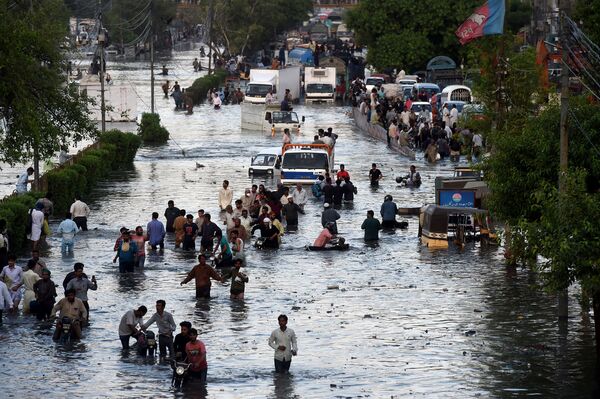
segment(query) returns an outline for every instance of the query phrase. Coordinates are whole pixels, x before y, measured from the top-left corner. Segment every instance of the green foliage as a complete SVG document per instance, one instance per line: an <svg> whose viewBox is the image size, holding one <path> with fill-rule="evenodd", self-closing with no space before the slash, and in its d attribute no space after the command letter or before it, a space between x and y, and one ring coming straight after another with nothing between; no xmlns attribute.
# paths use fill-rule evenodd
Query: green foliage
<svg viewBox="0 0 600 399"><path fill-rule="evenodd" d="M158 144L162 144L167 142L169 138L169 134L168 130L164 127L160 125L160 118L159 114L153 113L143 113L142 115L141 122L138 129L138 133L142 139L145 143Z"/></svg>
<svg viewBox="0 0 600 399"><path fill-rule="evenodd" d="M212 88L217 88L224 83L227 74L223 71L217 70L214 74L210 75L206 75L202 77L195 80L191 87L185 90L190 93L191 93L194 104L199 104L205 101L208 91Z"/></svg>
<svg viewBox="0 0 600 399"><path fill-rule="evenodd" d="M529 25L531 21L531 17L532 9L531 5L529 1L517 0L509 0L509 6L507 12L506 25L505 30L516 34L520 29Z"/></svg>
<svg viewBox="0 0 600 399"><path fill-rule="evenodd" d="M308 13L312 11L312 0L230 0L228 1L215 1L215 13L213 34L215 43L223 47L231 54L248 54L266 48L276 35L283 32L300 26L302 22L308 19Z"/></svg>
<svg viewBox="0 0 600 399"><path fill-rule="evenodd" d="M514 121L509 121L504 129L494 132L488 137L493 149L489 158L484 161L483 168L491 193L487 203L495 216L511 225L507 240L512 261L527 261L541 255L541 260L537 265L549 289L562 289L577 281L596 299L600 298L600 270L597 263L600 258L600 230L596 221L600 218L600 151L595 144L600 140L600 105L588 103L584 97L571 97L569 107L569 172L563 180L565 190L559 193L559 133L560 111L557 104L549 105L539 112L526 117L517 115Z"/></svg>
<svg viewBox="0 0 600 399"><path fill-rule="evenodd" d="M10 196L3 199L0 203L0 219L4 219L7 223L8 232L11 240L11 251L17 253L26 248L26 231L25 233L28 211L34 206L37 199L43 196L39 193L29 192L23 194Z"/></svg>
<svg viewBox="0 0 600 399"><path fill-rule="evenodd" d="M600 26L600 0L580 0L575 3L575 11L572 19L580 24L580 27L587 36L595 43L600 45L600 29L597 28Z"/></svg>
<svg viewBox="0 0 600 399"><path fill-rule="evenodd" d="M480 71L473 87L475 99L483 104L490 120L496 120L498 129L502 130L505 124L521 127L532 114L538 112L540 107L544 105L548 96L548 90L540 86L540 68L535 62L535 49L529 49L523 52L515 51L519 48L515 35L506 34L501 36L486 37L479 39L470 46L467 61L468 67ZM499 76L502 82L501 89L497 90Z"/></svg>
<svg viewBox="0 0 600 399"><path fill-rule="evenodd" d="M95 137L96 132L95 125L88 118L88 99L79 96L76 89L67 85L64 71L67 61L59 45L64 41L67 18L62 0L34 0L26 2L17 2L9 0L0 0L0 119L4 118L6 122L6 132L0 131L0 160L11 164L31 161L36 150L41 160L53 156L63 143L76 143L84 139Z"/></svg>
<svg viewBox="0 0 600 399"><path fill-rule="evenodd" d="M141 136L131 133L124 133L116 129L107 131L99 137L99 142L103 148L109 151L113 154L110 159L112 168L117 169L124 165L128 165L132 163L136 153L142 142Z"/></svg>
<svg viewBox="0 0 600 399"><path fill-rule="evenodd" d="M429 58L436 55L446 55L458 61L464 53L454 32L482 1L476 0L469 0L461 2L451 2L435 0L428 0L417 2L409 0L362 0L358 6L348 12L346 19L348 26L355 31L359 43L368 47L368 62L380 70L387 68L397 68L411 71L424 68Z"/></svg>
<svg viewBox="0 0 600 399"><path fill-rule="evenodd" d="M54 207L56 212L63 212L68 210L76 194L83 195L91 192L99 180L106 178L111 171L120 169L128 165L133 161L135 154L141 143L141 139L137 135L130 133L124 133L117 130L110 130L100 137L100 148L91 148L85 150L75 158L74 163L51 171L44 176L47 180L48 191L53 194Z"/></svg>
<svg viewBox="0 0 600 399"><path fill-rule="evenodd" d="M539 267L550 289L565 289L574 282L578 280L589 294L596 295L600 290L600 230L597 223L600 217L600 197L598 193L589 193L586 188L587 173L585 169L572 169L565 179L566 190L559 192L556 186L547 185L534 194L536 204L540 209L542 216L538 220L524 224L527 230L528 242L535 252L543 256L544 260L539 263Z"/></svg>

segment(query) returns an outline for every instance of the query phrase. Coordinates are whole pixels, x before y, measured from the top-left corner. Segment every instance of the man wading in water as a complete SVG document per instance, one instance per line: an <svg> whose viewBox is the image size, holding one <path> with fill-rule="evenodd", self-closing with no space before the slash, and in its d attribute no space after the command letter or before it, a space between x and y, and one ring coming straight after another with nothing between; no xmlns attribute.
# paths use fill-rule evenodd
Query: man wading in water
<svg viewBox="0 0 600 399"><path fill-rule="evenodd" d="M196 299L205 298L210 298L211 278L219 282L223 282L222 276L214 269L210 265L206 264L206 256L202 254L198 256L199 264L195 266L188 274L188 276L179 284L182 285L186 284L193 279L195 279L196 285Z"/></svg>

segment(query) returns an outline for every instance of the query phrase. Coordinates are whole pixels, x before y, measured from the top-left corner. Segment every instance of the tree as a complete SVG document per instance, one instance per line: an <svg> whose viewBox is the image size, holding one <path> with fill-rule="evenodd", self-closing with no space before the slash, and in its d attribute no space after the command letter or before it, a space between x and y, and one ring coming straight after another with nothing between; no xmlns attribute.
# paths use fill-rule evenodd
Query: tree
<svg viewBox="0 0 600 399"><path fill-rule="evenodd" d="M600 0L588 0L584 1L576 1L573 20L579 23L580 27L591 40L596 43L600 43L600 31L597 26L600 26Z"/></svg>
<svg viewBox="0 0 600 399"><path fill-rule="evenodd" d="M227 1L215 1L215 15L213 29L213 42L224 47L228 54L242 54L246 55L265 48L278 34L298 26L308 18L308 14L312 9L312 2L308 0L229 0Z"/></svg>
<svg viewBox="0 0 600 399"><path fill-rule="evenodd" d="M88 100L78 94L76 89L67 85L65 74L67 62L62 53L60 47L64 40L67 17L61 0L40 0L23 3L6 0L0 0L0 120L4 120L5 128L0 134L0 160L11 164L28 162L32 159L49 159L64 143L77 142L95 135L97 130L88 117Z"/></svg>
<svg viewBox="0 0 600 399"><path fill-rule="evenodd" d="M462 2L450 2L438 0L429 0L418 2L407 0L363 0L353 9L348 12L346 19L348 26L355 31L358 43L369 47L368 61L378 69L395 68L409 70L422 69L430 58L436 55L446 55L457 60L464 53L454 33L475 8L481 5L481 0L469 0Z"/></svg>
<svg viewBox="0 0 600 399"><path fill-rule="evenodd" d="M559 129L560 113L558 104L550 104L526 117L518 116L513 122L509 113L506 127L487 136L493 151L483 165L484 174L491 192L487 204L495 217L510 224L511 230L508 245L515 261L526 261L540 272L548 290L562 290L577 281L592 299L595 317L600 318L600 228L597 221L600 216L600 150L596 144L600 139L600 105L592 103L581 97L570 98L569 160L569 172L565 179L565 191L558 192L559 170ZM600 359L600 323L596 325L596 348Z"/></svg>

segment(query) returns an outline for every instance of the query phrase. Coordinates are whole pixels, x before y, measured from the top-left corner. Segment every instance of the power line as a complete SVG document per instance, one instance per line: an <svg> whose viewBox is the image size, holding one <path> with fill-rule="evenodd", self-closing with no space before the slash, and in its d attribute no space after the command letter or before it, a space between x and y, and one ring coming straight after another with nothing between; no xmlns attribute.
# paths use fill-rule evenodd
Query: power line
<svg viewBox="0 0 600 399"><path fill-rule="evenodd" d="M593 142L590 138L586 131L583 128L581 124L575 115L570 109L569 111L569 115L570 115L578 130L585 136L587 140L595 151L599 158L600 156L600 151Z"/></svg>

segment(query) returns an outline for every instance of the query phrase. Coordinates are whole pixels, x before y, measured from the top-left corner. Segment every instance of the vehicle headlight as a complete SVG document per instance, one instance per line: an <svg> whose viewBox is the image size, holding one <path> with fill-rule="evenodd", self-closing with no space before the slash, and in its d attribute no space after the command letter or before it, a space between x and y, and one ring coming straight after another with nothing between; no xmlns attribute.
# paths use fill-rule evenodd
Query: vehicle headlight
<svg viewBox="0 0 600 399"><path fill-rule="evenodd" d="M178 366L175 371L177 375L183 375L185 371L184 367L180 366Z"/></svg>

